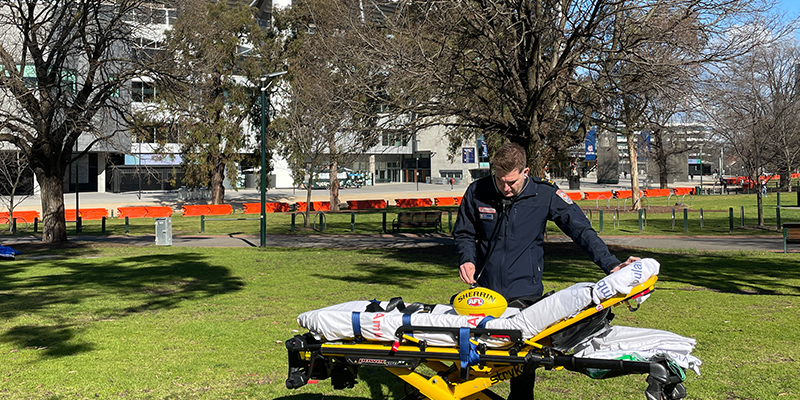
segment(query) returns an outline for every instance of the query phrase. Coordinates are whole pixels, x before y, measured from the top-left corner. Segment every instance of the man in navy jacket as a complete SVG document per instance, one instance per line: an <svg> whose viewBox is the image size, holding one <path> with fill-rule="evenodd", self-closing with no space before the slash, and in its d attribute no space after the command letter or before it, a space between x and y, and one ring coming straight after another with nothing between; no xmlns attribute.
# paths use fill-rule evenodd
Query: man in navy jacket
<svg viewBox="0 0 800 400"><path fill-rule="evenodd" d="M472 182L464 194L454 229L455 240L460 257L459 266L461 280L468 284L475 284L499 292L510 302L518 298L535 299L543 294L542 275L544 264L543 242L547 221L551 220L587 252L591 260L607 273L613 272L637 259L631 256L624 264L610 253L605 243L600 239L579 207L551 181L529 177L525 152L519 145L508 143L498 149L493 160L494 175ZM511 395L508 400L533 399L533 375L516 377L511 380Z"/></svg>

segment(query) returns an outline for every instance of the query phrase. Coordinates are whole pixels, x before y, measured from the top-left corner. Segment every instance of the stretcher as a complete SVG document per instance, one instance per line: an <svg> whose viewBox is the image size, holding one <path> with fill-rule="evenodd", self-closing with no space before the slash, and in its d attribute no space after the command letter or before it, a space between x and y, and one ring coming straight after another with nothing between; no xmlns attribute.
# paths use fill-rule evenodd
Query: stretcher
<svg viewBox="0 0 800 400"><path fill-rule="evenodd" d="M647 400L677 400L686 397L684 369L691 369L698 373L699 360L690 354L695 341L669 332L625 327L617 333L608 323L613 316L611 308L623 305L633 312L653 292L658 278L657 272L628 280L628 287L613 280L579 284L559 292L525 309L509 309L499 318L486 317L476 323L474 318L454 315L447 311L447 305L425 305L390 302L351 302L302 314L297 321L310 332L287 339L289 370L286 387L292 389L330 378L334 389L353 388L359 367L381 367L394 374L412 387L403 399L468 400L496 400L501 398L490 389L495 385L539 368L572 370L596 378L608 378L628 374L647 374L647 386L644 392ZM614 339L623 336L644 338L639 348ZM370 319L379 315L382 326L368 326ZM654 337L661 338L661 345L643 346ZM348 315L352 322L352 327L337 322ZM389 316L396 314L400 322L393 325Z"/></svg>

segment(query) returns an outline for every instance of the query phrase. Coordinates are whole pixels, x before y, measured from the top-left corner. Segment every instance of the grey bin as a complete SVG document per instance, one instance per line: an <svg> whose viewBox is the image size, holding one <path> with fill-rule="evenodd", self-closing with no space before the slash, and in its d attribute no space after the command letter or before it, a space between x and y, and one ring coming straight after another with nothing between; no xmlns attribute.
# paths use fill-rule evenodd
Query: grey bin
<svg viewBox="0 0 800 400"><path fill-rule="evenodd" d="M155 218L155 244L158 246L172 246L172 228L171 217L163 217L161 218Z"/></svg>

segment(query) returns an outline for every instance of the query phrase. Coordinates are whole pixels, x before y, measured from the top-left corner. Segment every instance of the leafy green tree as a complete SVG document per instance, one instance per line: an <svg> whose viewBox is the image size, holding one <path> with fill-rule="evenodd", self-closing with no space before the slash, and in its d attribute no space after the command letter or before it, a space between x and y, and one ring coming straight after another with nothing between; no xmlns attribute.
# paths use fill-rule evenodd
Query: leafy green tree
<svg viewBox="0 0 800 400"><path fill-rule="evenodd" d="M258 125L248 124L249 117L259 105L258 81L260 76L278 68L274 50L279 43L272 31L259 26L251 12L246 6L203 0L190 0L179 3L179 13L172 30L168 31L166 41L170 54L174 55L174 62L169 77L160 83L163 90L162 107L177 123L180 128L179 143L181 148L184 182L191 187L208 187L211 191L211 202L218 205L224 201L225 188L223 184L226 178L234 185L238 174L237 166L246 152L253 152L257 146L252 139Z"/></svg>

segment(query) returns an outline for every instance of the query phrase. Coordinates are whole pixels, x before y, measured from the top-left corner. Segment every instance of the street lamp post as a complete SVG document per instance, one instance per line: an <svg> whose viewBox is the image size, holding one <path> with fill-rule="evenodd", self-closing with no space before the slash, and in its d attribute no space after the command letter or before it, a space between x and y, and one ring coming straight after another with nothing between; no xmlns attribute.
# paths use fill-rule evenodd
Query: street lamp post
<svg viewBox="0 0 800 400"><path fill-rule="evenodd" d="M267 80L284 74L288 71L280 71L262 76L260 80L261 82L261 139L260 143L261 153L261 182L260 186L261 198L260 235L260 247L266 247L266 135L268 123L267 118L267 99L266 92L272 83L272 81L266 84Z"/></svg>
<svg viewBox="0 0 800 400"><path fill-rule="evenodd" d="M419 166L419 156L417 156L416 159L415 182L416 180L416 190L419 191L419 173L420 175Z"/></svg>

